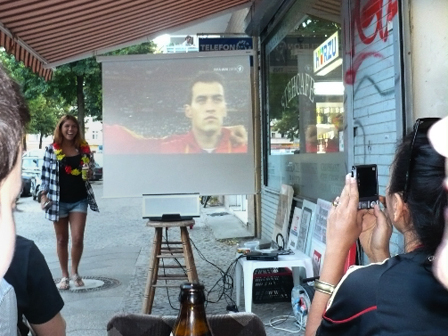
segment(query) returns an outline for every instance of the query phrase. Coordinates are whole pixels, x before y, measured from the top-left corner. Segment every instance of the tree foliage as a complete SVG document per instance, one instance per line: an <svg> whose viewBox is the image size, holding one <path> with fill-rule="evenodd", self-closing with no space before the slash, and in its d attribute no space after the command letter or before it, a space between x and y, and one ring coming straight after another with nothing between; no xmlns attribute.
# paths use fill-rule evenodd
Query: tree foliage
<svg viewBox="0 0 448 336"><path fill-rule="evenodd" d="M31 115L31 120L26 133L39 134L40 141L39 148L42 148L42 138L53 133L53 131L59 117L69 109L62 99L54 98L49 96L49 84L45 80L34 73L21 62L16 61L15 57L11 55L0 49L0 59L4 68L14 80L20 84L24 98L26 99ZM24 140L24 149L26 150L26 143Z"/></svg>
<svg viewBox="0 0 448 336"><path fill-rule="evenodd" d="M306 109L310 110L309 106L305 109L305 104L299 104L302 97L298 95L286 104L283 98L287 86L290 80L300 72L309 72L306 68L303 59L296 55L296 51L285 48L285 59L282 64L275 57L276 49L269 55L272 68L283 68L278 73L273 71L268 74L268 98L270 123L273 131L278 132L292 141L300 137L301 122L300 117ZM339 24L310 16L294 28L279 44L283 43L286 46L289 42L293 43L307 43L311 45L320 44L337 31L340 32L341 28ZM322 80L341 80L341 69L340 68L326 75ZM309 46L310 55L308 63L312 64L312 51L314 47ZM314 106L311 110L316 110ZM311 72L310 75L315 76Z"/></svg>
<svg viewBox="0 0 448 336"><path fill-rule="evenodd" d="M49 83L51 88L50 90L53 96L60 96L69 104L76 107L74 111L78 114L78 119L83 132L84 130L83 120L85 116L91 116L98 120L102 120L102 85L101 64L97 62L95 58L92 57L60 66L56 70L52 79ZM124 48L105 54L108 55L118 55L141 54L154 53L155 45L151 42L144 43Z"/></svg>
<svg viewBox="0 0 448 336"><path fill-rule="evenodd" d="M81 127L80 131L84 133L84 116L91 116L98 120L102 120L102 87L101 64L93 57L77 61L60 66L54 71L52 79L48 82L34 73L21 62L17 61L14 56L7 53L4 49L0 49L0 60L11 77L21 85L22 91L30 109L32 119L27 132L40 134L40 138L52 134L58 120L63 114L77 114ZM124 48L108 53L107 55L145 54L154 52L156 46L152 41Z"/></svg>
<svg viewBox="0 0 448 336"><path fill-rule="evenodd" d="M29 127L29 132L35 134L39 134L39 148L42 148L42 141L43 137L53 134L54 129L60 117L68 112L68 106L59 106L57 102L50 98L46 97L42 94L37 97L31 100L30 100L28 104L31 116L31 121Z"/></svg>

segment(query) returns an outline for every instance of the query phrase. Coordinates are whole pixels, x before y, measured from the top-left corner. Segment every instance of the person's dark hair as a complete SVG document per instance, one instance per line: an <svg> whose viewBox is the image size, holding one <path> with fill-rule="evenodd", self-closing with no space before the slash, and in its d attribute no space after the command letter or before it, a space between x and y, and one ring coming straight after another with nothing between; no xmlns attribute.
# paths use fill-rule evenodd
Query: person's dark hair
<svg viewBox="0 0 448 336"><path fill-rule="evenodd" d="M19 157L19 150L22 142L22 138L26 127L30 120L30 114L22 95L18 84L9 77L1 65L0 68L0 182L4 180L8 176Z"/></svg>
<svg viewBox="0 0 448 336"><path fill-rule="evenodd" d="M203 83L214 83L216 82L223 86L223 88L225 93L224 77L220 74L216 72L210 72L201 72L195 77L193 79L190 83L187 98L187 104L191 104L193 96L192 89L195 84L200 82Z"/></svg>
<svg viewBox="0 0 448 336"><path fill-rule="evenodd" d="M444 168L445 162L445 158L438 154L431 145L426 133L421 133L417 135L412 153L412 162L409 166L411 152L411 144L413 136L413 132L406 136L398 147L392 167L392 171L390 179L389 194L398 193L402 193L404 190L407 170L410 165L410 177L407 196L407 202L414 229L422 244L424 249L430 253L434 253L442 239L444 228L444 209L447 204L447 195L442 186L445 173Z"/></svg>
<svg viewBox="0 0 448 336"><path fill-rule="evenodd" d="M63 124L67 121L69 120L74 122L77 126L78 130L76 135L74 139L74 144L76 148L79 148L83 140L84 140L82 135L80 131L80 128L78 120L74 116L70 115L63 115L65 116L61 117L54 131L54 142L60 145L61 145L63 141L62 128Z"/></svg>

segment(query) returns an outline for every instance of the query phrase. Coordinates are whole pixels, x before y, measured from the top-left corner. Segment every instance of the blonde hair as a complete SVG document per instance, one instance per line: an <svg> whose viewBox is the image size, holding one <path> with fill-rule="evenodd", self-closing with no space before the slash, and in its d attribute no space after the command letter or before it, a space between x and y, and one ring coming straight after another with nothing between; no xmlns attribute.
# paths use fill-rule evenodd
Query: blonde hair
<svg viewBox="0 0 448 336"><path fill-rule="evenodd" d="M67 121L73 121L76 125L78 129L77 133L74 140L74 144L76 148L79 148L81 144L84 140L83 137L80 132L80 128L78 120L73 116L71 115L65 115L59 120L54 132L54 137L53 141L59 145L61 145L63 141L62 128L63 124Z"/></svg>

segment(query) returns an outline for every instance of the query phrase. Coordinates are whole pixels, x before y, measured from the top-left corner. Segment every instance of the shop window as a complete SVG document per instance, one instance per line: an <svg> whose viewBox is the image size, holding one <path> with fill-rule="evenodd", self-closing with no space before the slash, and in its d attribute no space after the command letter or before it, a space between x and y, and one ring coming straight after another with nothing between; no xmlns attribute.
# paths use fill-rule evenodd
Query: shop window
<svg viewBox="0 0 448 336"><path fill-rule="evenodd" d="M293 185L296 193L311 198L331 198L339 192L345 171L344 140L344 88L342 80L342 57L341 28L339 24L310 16L300 16L292 10L267 38L264 44L265 66L265 100L268 124L269 143L266 149L267 185L278 189L281 183Z"/></svg>

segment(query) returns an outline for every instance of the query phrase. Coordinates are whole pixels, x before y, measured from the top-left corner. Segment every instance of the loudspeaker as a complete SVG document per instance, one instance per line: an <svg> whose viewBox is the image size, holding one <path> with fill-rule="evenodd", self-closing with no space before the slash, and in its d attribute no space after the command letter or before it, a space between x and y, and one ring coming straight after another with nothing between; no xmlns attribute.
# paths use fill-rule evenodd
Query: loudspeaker
<svg viewBox="0 0 448 336"><path fill-rule="evenodd" d="M200 206L199 193L192 193L186 194L143 194L142 213L142 218L158 221L168 221L185 220L200 216Z"/></svg>

